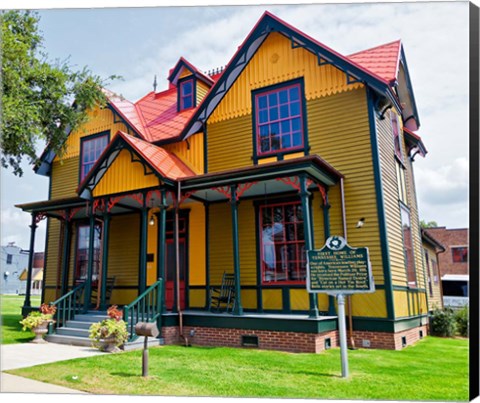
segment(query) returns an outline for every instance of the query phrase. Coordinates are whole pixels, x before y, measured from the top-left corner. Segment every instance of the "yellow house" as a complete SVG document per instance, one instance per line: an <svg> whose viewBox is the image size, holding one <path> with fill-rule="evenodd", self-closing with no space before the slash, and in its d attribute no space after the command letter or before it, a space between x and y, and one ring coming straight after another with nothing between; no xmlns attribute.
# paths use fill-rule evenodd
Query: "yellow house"
<svg viewBox="0 0 480 403"><path fill-rule="evenodd" d="M309 294L306 289L306 251L320 248L331 235L343 236L352 247L368 247L375 286L374 293L353 295L348 303L350 343L360 347L400 349L426 335L429 305L427 277L418 216L412 163L417 154L425 156L426 150L418 134L419 120L403 47L400 40L345 57L266 11L222 71L205 74L181 57L168 76L169 89L151 92L134 103L108 92L108 107L91 111L88 124L68 136L65 155L61 159L47 148L36 173L50 176L49 200L18 206L32 215L32 244L39 219L48 218L45 275L42 302L54 302L63 316L50 338L53 342L69 336L68 328L81 314L84 321L93 308L102 311L110 304L123 305L133 341L135 321L158 321L164 343L186 342L201 345L250 346L299 352L316 352L338 344L336 300L324 294ZM217 312L212 296L223 283L224 273L231 274L234 286L229 290L233 305ZM23 312L32 308L27 294Z"/></svg>

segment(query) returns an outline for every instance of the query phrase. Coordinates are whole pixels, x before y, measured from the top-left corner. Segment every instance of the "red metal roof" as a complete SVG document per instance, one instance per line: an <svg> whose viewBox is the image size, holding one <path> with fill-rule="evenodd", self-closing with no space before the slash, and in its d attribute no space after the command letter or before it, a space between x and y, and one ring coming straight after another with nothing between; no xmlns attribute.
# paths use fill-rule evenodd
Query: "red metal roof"
<svg viewBox="0 0 480 403"><path fill-rule="evenodd" d="M137 112L143 125L145 135L144 136L145 140L152 142L171 139L179 135L194 112L197 108L193 108L177 112L177 88L173 88L159 93L151 92L141 99L135 104Z"/></svg>
<svg viewBox="0 0 480 403"><path fill-rule="evenodd" d="M119 131L116 136L120 136L137 151L140 156L142 156L163 178L177 179L196 175L188 166L172 153L161 147L156 146L148 142Z"/></svg>
<svg viewBox="0 0 480 403"><path fill-rule="evenodd" d="M397 76L399 60L400 60L401 40L392 42L352 54L348 56L348 59L356 63L371 72L379 76L389 83L391 83L396 80Z"/></svg>

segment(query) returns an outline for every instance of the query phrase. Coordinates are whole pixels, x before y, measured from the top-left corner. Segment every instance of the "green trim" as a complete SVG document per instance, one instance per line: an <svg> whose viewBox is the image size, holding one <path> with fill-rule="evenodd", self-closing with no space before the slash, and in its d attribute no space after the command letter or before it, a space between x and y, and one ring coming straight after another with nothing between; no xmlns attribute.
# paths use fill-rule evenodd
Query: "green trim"
<svg viewBox="0 0 480 403"><path fill-rule="evenodd" d="M63 241L63 258L62 265L61 288L61 295L66 294L68 286L68 272L70 260L71 238L72 226L71 222L67 220L63 220L63 228L64 232ZM69 214L70 210L67 210L65 214Z"/></svg>
<svg viewBox="0 0 480 403"><path fill-rule="evenodd" d="M266 315L259 317L237 316L224 316L203 315L199 314L193 315L183 313L184 326L223 328L253 330L275 331L294 332L311 333L315 334L337 330L337 318L331 318L319 317L315 319L304 318L300 319L280 318L273 318Z"/></svg>
<svg viewBox="0 0 480 403"><path fill-rule="evenodd" d="M256 286L257 304L257 311L263 314L263 303L262 282L261 263L261 259L260 250L262 246L259 234L260 223L259 216L259 208L261 204L257 201L256 203L254 200L253 204L254 208L255 220L255 236L256 254L257 282ZM266 203L266 200L263 200L263 203ZM267 196L265 194L265 199Z"/></svg>
<svg viewBox="0 0 480 403"><path fill-rule="evenodd" d="M106 286L108 270L109 243L109 236L110 222L111 216L106 212L103 216L102 246L103 250L102 261L102 279L101 288L100 309L103 310L107 309L106 302Z"/></svg>
<svg viewBox="0 0 480 403"><path fill-rule="evenodd" d="M373 167L374 172L376 195L377 211L379 223L380 240L382 247L382 257L384 280L387 314L389 319L394 319L395 315L393 297L392 279L391 275L389 249L388 242L383 191L378 139L377 135L374 105L373 99L373 93L367 88L366 92L371 142Z"/></svg>
<svg viewBox="0 0 480 403"><path fill-rule="evenodd" d="M208 172L208 134L207 121L205 121L203 122L204 132L204 137L203 141L204 149L203 151L204 155L204 172L202 173L207 174Z"/></svg>
<svg viewBox="0 0 480 403"><path fill-rule="evenodd" d="M208 203L204 203L205 217L205 308L209 310L210 308L210 300L211 302L210 293L210 230L209 226L210 214L210 207ZM192 285L189 289L193 289Z"/></svg>
<svg viewBox="0 0 480 403"><path fill-rule="evenodd" d="M233 312L236 315L243 315L243 308L241 302L241 287L240 264L239 239L238 216L237 185L231 185L230 190L231 200L230 204L231 204L232 233L233 253L233 262L235 278L235 302Z"/></svg>
<svg viewBox="0 0 480 403"><path fill-rule="evenodd" d="M162 296L162 310L166 311L165 300L166 268L165 264L166 250L165 248L166 244L166 208L161 208L159 214L158 227L157 258L157 278L164 278ZM166 206L166 190L161 188L161 206Z"/></svg>
<svg viewBox="0 0 480 403"><path fill-rule="evenodd" d="M138 275L139 295L143 293L146 289L147 265L147 255L148 251L147 247L148 243L148 209L146 205L146 198L144 193L143 196L143 204L140 216L140 240L139 263L139 273Z"/></svg>
<svg viewBox="0 0 480 403"><path fill-rule="evenodd" d="M396 333L427 324L428 320L428 314L420 315L414 317L400 318L393 320L381 318L353 317L353 331L368 331L381 332Z"/></svg>
<svg viewBox="0 0 480 403"><path fill-rule="evenodd" d="M90 308L91 292L91 283L93 271L93 262L94 248L95 226L95 217L93 209L93 204L90 205L89 230L89 245L88 256L87 277L85 281L84 302L84 310L86 311Z"/></svg>

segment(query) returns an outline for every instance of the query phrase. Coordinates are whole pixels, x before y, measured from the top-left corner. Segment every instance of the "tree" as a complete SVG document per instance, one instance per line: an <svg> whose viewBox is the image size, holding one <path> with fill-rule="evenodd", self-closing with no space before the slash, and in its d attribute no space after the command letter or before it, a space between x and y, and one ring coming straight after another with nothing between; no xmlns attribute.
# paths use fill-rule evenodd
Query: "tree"
<svg viewBox="0 0 480 403"><path fill-rule="evenodd" d="M424 229L425 229L431 228L438 227L438 225L436 221L432 221L426 222L423 220L421 220L420 223L420 227Z"/></svg>
<svg viewBox="0 0 480 403"><path fill-rule="evenodd" d="M69 132L86 122L88 109L98 106L105 106L107 99L101 89L107 81L117 77L112 76L104 80L90 72L86 67L79 71L74 70L67 61L50 62L42 46L43 39L38 26L40 18L37 13L30 11L19 11L14 10L1 13L2 71L1 83L2 93L2 118L0 122L1 144L1 163L3 168L11 167L15 175L21 176L23 172L20 166L23 157L27 157L30 163L35 164L39 162L35 148L37 142L43 140L54 153L61 157L65 150L65 141Z"/></svg>

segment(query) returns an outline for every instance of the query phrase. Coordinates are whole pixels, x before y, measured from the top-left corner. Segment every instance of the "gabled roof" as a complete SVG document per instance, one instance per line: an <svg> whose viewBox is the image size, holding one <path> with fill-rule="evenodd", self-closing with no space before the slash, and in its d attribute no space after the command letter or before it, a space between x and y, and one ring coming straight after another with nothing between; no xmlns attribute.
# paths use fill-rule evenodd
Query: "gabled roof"
<svg viewBox="0 0 480 403"><path fill-rule="evenodd" d="M152 171L164 182L170 183L181 178L196 175L193 171L175 155L164 149L148 142L119 131L114 137L97 161L88 174L80 184L77 189L77 193L84 198L89 198L91 192L100 181L121 151L126 148L131 150L136 153L143 163Z"/></svg>
<svg viewBox="0 0 480 403"><path fill-rule="evenodd" d="M402 45L400 40L399 40L385 44L377 46L363 51L357 52L348 56L349 59L380 77L392 85L396 81L397 77Z"/></svg>
<svg viewBox="0 0 480 403"><path fill-rule="evenodd" d="M178 80L182 72L186 69L190 71L194 76L198 78L204 82L209 86L213 85L214 81L211 77L207 76L192 64L185 59L186 58L181 57L169 75L168 79L172 84L177 85Z"/></svg>
<svg viewBox="0 0 480 403"><path fill-rule="evenodd" d="M374 90L388 97L398 110L402 110L397 97L393 91L389 82L385 78L344 56L285 22L272 14L266 11L253 28L232 58L221 75L205 97L179 138L184 139L197 132L201 129L203 123L214 110L267 37L270 32L275 31L282 34L291 40L293 47L302 47L316 55L319 61L329 63L344 71L350 78L365 82Z"/></svg>
<svg viewBox="0 0 480 403"><path fill-rule="evenodd" d="M137 110L134 104L121 96L109 90L104 88L102 90L107 97L108 103L112 108L120 117L124 119L125 123L131 127L140 137L145 138L144 129Z"/></svg>

